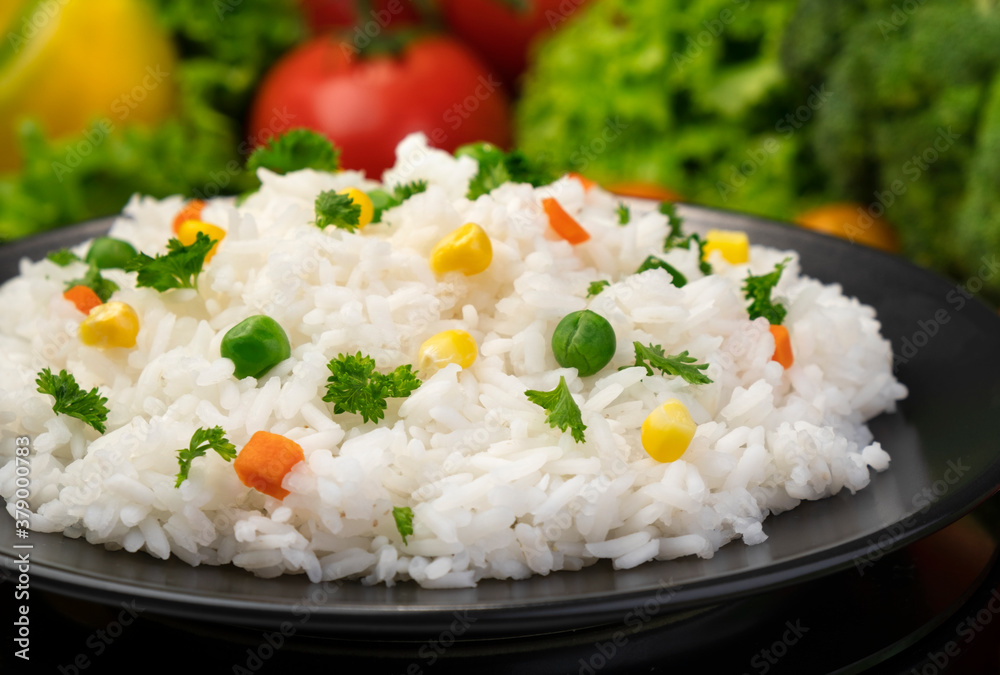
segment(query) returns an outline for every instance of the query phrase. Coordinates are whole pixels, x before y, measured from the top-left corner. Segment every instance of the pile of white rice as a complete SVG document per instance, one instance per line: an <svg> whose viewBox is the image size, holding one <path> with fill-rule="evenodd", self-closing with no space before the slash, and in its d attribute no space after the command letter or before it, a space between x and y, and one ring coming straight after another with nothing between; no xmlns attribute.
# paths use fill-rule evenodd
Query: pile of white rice
<svg viewBox="0 0 1000 675"><path fill-rule="evenodd" d="M4 319L0 327L0 492L13 514L15 438L30 436L31 529L197 564L234 564L264 577L303 572L313 581L356 578L369 585L411 579L426 587L467 587L484 578L519 579L556 570L576 570L608 557L618 569L690 555L709 557L728 541L762 542L764 517L841 491L862 489L890 460L864 424L907 394L891 373L891 351L872 309L800 274L796 253L752 246L749 265L731 265L713 256L715 275L701 275L695 250L674 249L664 257L690 280L678 289L662 269L633 274L647 256L661 251L668 223L653 207L635 208L629 225L618 225L616 197L566 177L545 188L510 183L473 202L464 198L477 163L429 148L421 135L402 142L384 186L424 179L430 187L358 233L314 226L314 201L321 190L380 187L357 172L275 174L261 170L262 189L237 207L231 199L212 200L202 217L229 231L200 278L199 291L135 289L133 273L105 271L122 288L113 296L136 309L141 325L136 348L105 351L81 345L75 333L84 316L62 297L65 281L82 276L84 265L21 261L20 275L0 288ZM420 374L424 384L406 399L391 399L384 421L370 424L323 401L330 358L360 351L372 356L383 371L415 362L422 341L447 328L472 333L481 350L473 366ZM258 429L283 434L302 446L306 458L283 481L290 494L281 502L242 485L230 464L213 452L193 462L189 480L176 489L177 455L198 427L221 426L239 450ZM590 378L558 366L550 348L551 333L563 315L586 307L609 319L617 334L618 350L610 365ZM289 335L293 355L260 380L235 380L232 362L219 356L225 332L247 316L264 313L278 321ZM764 274L787 255L793 257L774 293L784 304L796 362L788 371L770 359L775 345L765 319L749 321L740 286L747 273ZM36 392L35 376L44 367L68 370L85 390L96 386L109 400L108 431L102 435L75 418L52 413L52 397ZM651 410L673 396L685 404L699 428L682 460L659 464L641 449L640 426ZM480 224L493 240L493 264L480 275L435 277L427 263L435 242L468 221ZM110 232L150 255L164 252L181 199L134 198ZM662 345L669 355L686 350L709 366L710 385L696 385L634 367L633 341ZM544 410L525 399L525 389L552 390L564 375L587 424L585 443L547 425ZM539 202L552 195L591 233L590 241L573 247L553 233ZM405 546L391 514L402 505L413 508L413 533ZM600 278L612 282L598 297L586 298L588 284Z"/></svg>

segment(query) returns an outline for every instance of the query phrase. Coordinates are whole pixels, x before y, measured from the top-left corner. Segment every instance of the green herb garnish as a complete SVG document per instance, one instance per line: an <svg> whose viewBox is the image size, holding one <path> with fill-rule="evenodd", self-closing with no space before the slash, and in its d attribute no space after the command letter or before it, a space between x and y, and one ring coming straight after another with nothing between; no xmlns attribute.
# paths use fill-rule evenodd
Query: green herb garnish
<svg viewBox="0 0 1000 675"><path fill-rule="evenodd" d="M746 298L750 303L748 311L751 320L764 316L773 325L780 325L787 314L787 310L782 304L772 301L771 296L772 291L779 281L782 273L791 258L787 258L776 264L774 271L767 274L756 276L750 275L746 277L742 288Z"/></svg>
<svg viewBox="0 0 1000 675"><path fill-rule="evenodd" d="M192 461L197 458L205 455L208 450L215 450L222 458L228 462L232 461L236 456L235 446L225 437L223 429L219 425L210 429L198 428L193 434L188 448L178 450L178 463L180 468L174 487L179 487L188 476Z"/></svg>
<svg viewBox="0 0 1000 675"><path fill-rule="evenodd" d="M105 423L108 415L107 398L101 396L96 387L87 392L83 392L76 382L74 377L65 370L61 370L58 375L53 375L48 367L38 373L36 381L38 392L52 396L56 399L52 407L53 412L78 418L102 434L106 431Z"/></svg>
<svg viewBox="0 0 1000 675"><path fill-rule="evenodd" d="M575 442L585 442L584 432L587 427L583 423L580 409L572 397L564 377L560 377L559 383L554 390L547 392L535 390L526 390L525 394L529 401L538 405L545 409L547 423L552 427L565 431L569 429Z"/></svg>
<svg viewBox="0 0 1000 675"><path fill-rule="evenodd" d="M307 129L300 128L291 130L271 141L268 145L257 148L250 156L247 162L247 169L253 173L259 168L265 168L275 173L282 174L305 169L313 169L318 171L335 172L339 170L339 159L340 151L323 135Z"/></svg>
<svg viewBox="0 0 1000 675"><path fill-rule="evenodd" d="M644 367L649 375L653 375L653 368L659 369L664 374L682 377L687 382L693 384L709 384L714 381L701 372L708 368L708 364L696 364L696 358L689 356L687 349L677 355L665 355L665 351L661 346L651 344L647 347L635 340L634 345L636 363L631 366L622 366L619 370L631 367Z"/></svg>
<svg viewBox="0 0 1000 675"><path fill-rule="evenodd" d="M361 206L355 203L349 195L330 190L321 193L315 203L316 225L322 229L330 225L352 232L356 231L360 228Z"/></svg>
<svg viewBox="0 0 1000 675"><path fill-rule="evenodd" d="M479 171L470 182L467 199L474 200L483 194L487 194L506 182L527 183L536 187L549 184L557 177L540 164L531 161L519 150L506 153L489 143L474 143L458 148L455 152L455 156L470 156L479 163Z"/></svg>
<svg viewBox="0 0 1000 675"><path fill-rule="evenodd" d="M393 517L395 521L396 527L402 537L404 545L407 545L407 536L412 535L413 531L412 520L413 522L413 510L409 507L393 507Z"/></svg>
<svg viewBox="0 0 1000 675"><path fill-rule="evenodd" d="M420 386L421 380L417 378L409 364L400 366L387 375L376 371L374 359L359 352L354 356L341 354L327 365L332 374L328 379L327 394L323 397L324 401L335 403L334 413L338 414L348 412L361 414L365 422L383 419L388 397L406 397Z"/></svg>
<svg viewBox="0 0 1000 675"><path fill-rule="evenodd" d="M391 192L380 189L376 189L367 193L373 204L374 209L373 216L373 222L380 222L382 215L385 211L400 205L412 196L426 191L428 183L422 179L408 183L396 185Z"/></svg>
<svg viewBox="0 0 1000 675"><path fill-rule="evenodd" d="M202 232L197 232L196 241L188 246L184 246L178 239L171 239L167 246L169 253L152 258L142 252L124 265L127 272L138 272L136 286L153 288L160 292L176 288L197 288L198 278L202 270L206 257L217 242Z"/></svg>
<svg viewBox="0 0 1000 675"><path fill-rule="evenodd" d="M636 274L653 269L663 269L671 276L673 285L679 288L687 284L687 278L679 271L671 265L654 255L650 255L645 260L640 267L636 270Z"/></svg>
<svg viewBox="0 0 1000 675"><path fill-rule="evenodd" d="M81 261L81 258L67 248L63 248L46 253L46 258L61 267L65 267L74 262Z"/></svg>
<svg viewBox="0 0 1000 675"><path fill-rule="evenodd" d="M606 280L599 280L590 283L588 287L587 298L595 297L600 294L603 290L609 286L611 282Z"/></svg>
<svg viewBox="0 0 1000 675"><path fill-rule="evenodd" d="M659 207L659 212L666 216L668 220L669 231L663 245L663 252L676 248L690 248L693 242L698 248L699 269L703 274L708 275L712 273L711 265L704 258L704 241L696 232L686 236L683 230L683 219L676 214L676 204L664 202Z"/></svg>
<svg viewBox="0 0 1000 675"><path fill-rule="evenodd" d="M619 203L617 209L619 224L623 226L629 224L631 220L631 214L629 206L624 203Z"/></svg>
<svg viewBox="0 0 1000 675"><path fill-rule="evenodd" d="M103 278L97 266L94 263L90 264L86 273L82 278L67 281L65 285L66 291L78 285L86 286L93 290L103 303L107 301L115 291L119 290L119 286L114 282Z"/></svg>

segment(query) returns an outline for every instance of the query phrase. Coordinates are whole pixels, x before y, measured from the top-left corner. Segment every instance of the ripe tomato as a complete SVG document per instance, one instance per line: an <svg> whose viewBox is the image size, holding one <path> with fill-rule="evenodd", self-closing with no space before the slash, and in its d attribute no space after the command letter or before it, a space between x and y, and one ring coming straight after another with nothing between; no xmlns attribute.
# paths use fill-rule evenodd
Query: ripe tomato
<svg viewBox="0 0 1000 675"><path fill-rule="evenodd" d="M341 163L345 168L361 169L374 178L395 162L395 145L409 133L423 131L434 146L451 151L466 143L483 140L505 148L510 141L509 101L500 81L463 44L445 36L424 36L409 43L398 56L383 54L356 57L349 45L328 37L317 37L289 53L265 76L253 106L249 124L252 144L257 145L290 128L306 127L327 135L342 151Z"/></svg>
<svg viewBox="0 0 1000 675"><path fill-rule="evenodd" d="M468 44L472 45L495 68L508 84L514 84L527 65L530 45L535 37L556 30L574 15L588 0L528 0L529 7L523 10L515 9L508 0L439 0L439 4L447 25Z"/></svg>
<svg viewBox="0 0 1000 675"><path fill-rule="evenodd" d="M368 22L373 21L382 29L393 26L419 23L421 17L413 4L413 0L374 0L371 4L370 15L360 16L357 0L298 0L309 25L316 34L334 28L350 28L360 24L363 29Z"/></svg>

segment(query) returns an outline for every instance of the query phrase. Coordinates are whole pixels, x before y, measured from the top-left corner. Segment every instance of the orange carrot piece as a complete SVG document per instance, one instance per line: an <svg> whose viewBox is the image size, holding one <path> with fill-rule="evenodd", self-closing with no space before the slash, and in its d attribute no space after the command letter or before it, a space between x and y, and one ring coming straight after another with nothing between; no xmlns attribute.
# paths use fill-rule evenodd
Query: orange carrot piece
<svg viewBox="0 0 1000 675"><path fill-rule="evenodd" d="M283 500L290 492L282 487L282 481L297 463L304 460L303 450L297 443L283 436L265 431L257 431L238 454L233 464L236 473L243 484L275 498Z"/></svg>
<svg viewBox="0 0 1000 675"><path fill-rule="evenodd" d="M101 298L90 287L82 285L76 285L64 292L63 297L73 303L79 311L86 315L94 308L103 304Z"/></svg>
<svg viewBox="0 0 1000 675"><path fill-rule="evenodd" d="M571 172L567 174L567 176L578 181L583 187L585 191L588 191L594 187L598 186L597 182L587 178L579 173Z"/></svg>
<svg viewBox="0 0 1000 675"><path fill-rule="evenodd" d="M200 220L203 210L206 205L204 201L196 199L188 202L178 213L173 220L172 231L176 234L183 223L189 220Z"/></svg>
<svg viewBox="0 0 1000 675"><path fill-rule="evenodd" d="M775 342L775 350L771 360L777 361L786 369L790 368L794 362L794 358L788 330L784 325L770 325L770 330Z"/></svg>
<svg viewBox="0 0 1000 675"><path fill-rule="evenodd" d="M550 225L556 233L571 244L576 245L591 239L589 233L571 216L561 206L555 198L545 198L542 203L549 220Z"/></svg>

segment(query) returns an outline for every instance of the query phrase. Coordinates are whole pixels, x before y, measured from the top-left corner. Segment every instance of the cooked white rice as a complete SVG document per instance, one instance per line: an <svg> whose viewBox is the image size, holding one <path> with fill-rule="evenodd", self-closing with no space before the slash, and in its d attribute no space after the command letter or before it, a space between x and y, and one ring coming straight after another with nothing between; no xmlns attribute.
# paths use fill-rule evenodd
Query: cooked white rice
<svg viewBox="0 0 1000 675"><path fill-rule="evenodd" d="M31 528L196 564L235 564L263 577L305 572L312 581L359 577L366 584L412 579L426 587L466 587L484 578L519 579L556 570L576 570L608 557L618 569L692 554L706 558L731 539L762 543L764 517L841 491L862 489L890 460L864 424L907 394L891 373L891 351L871 308L799 273L796 253L752 246L749 266L713 259L715 275L701 275L695 251L673 249L665 258L690 280L677 289L662 269L632 274L649 254L660 251L668 226L656 209L636 209L628 226L617 225L617 198L566 177L545 188L510 183L471 203L464 196L477 163L429 148L418 134L402 143L384 185L426 179L430 187L357 234L314 226L314 200L322 190L380 186L357 172L260 174L264 187L238 208L231 200L212 200L203 217L229 230L195 291L135 289L133 273L105 271L122 289L114 296L137 310L141 327L135 349L102 350L81 345L75 333L83 315L61 297L65 281L82 275L84 264L21 261L20 275L0 288L4 317L0 330L1 493L13 515L15 437L31 437ZM471 332L481 349L475 364L464 370L453 364L433 374L407 399L392 399L382 423L367 423L324 402L328 360L343 352L370 354L383 371L416 361L418 346L431 335L455 327ZM189 480L176 489L177 455L197 428L219 425L238 449L259 429L282 434L300 443L306 458L283 481L290 494L281 502L242 485L230 464L213 452L193 462ZM590 378L557 365L548 343L563 315L586 307L610 320L619 345L611 364ZM289 334L293 354L259 381L233 378L233 363L220 357L222 335L245 317L262 312L277 320ZM788 370L770 359L775 345L765 319L749 321L740 286L747 273L766 273L787 255L793 257L775 292L785 304L796 363ZM108 431L102 436L78 419L52 413L52 398L36 391L35 377L44 368L67 369L86 390L95 386L109 399ZM427 256L437 240L468 221L480 224L492 239L494 261L482 275L434 277ZM684 402L699 428L679 461L660 463L646 455L638 439L644 417L670 397ZM149 254L163 252L182 199L136 198L110 232ZM686 350L709 366L710 385L695 385L633 367L633 341L661 344L669 355ZM547 425L543 410L525 398L525 389L551 390L563 375L582 410L586 443ZM593 237L574 247L554 235L539 204L554 195ZM412 506L414 531L405 546L392 518L393 506ZM598 278L613 282L602 294L587 300L587 285Z"/></svg>

